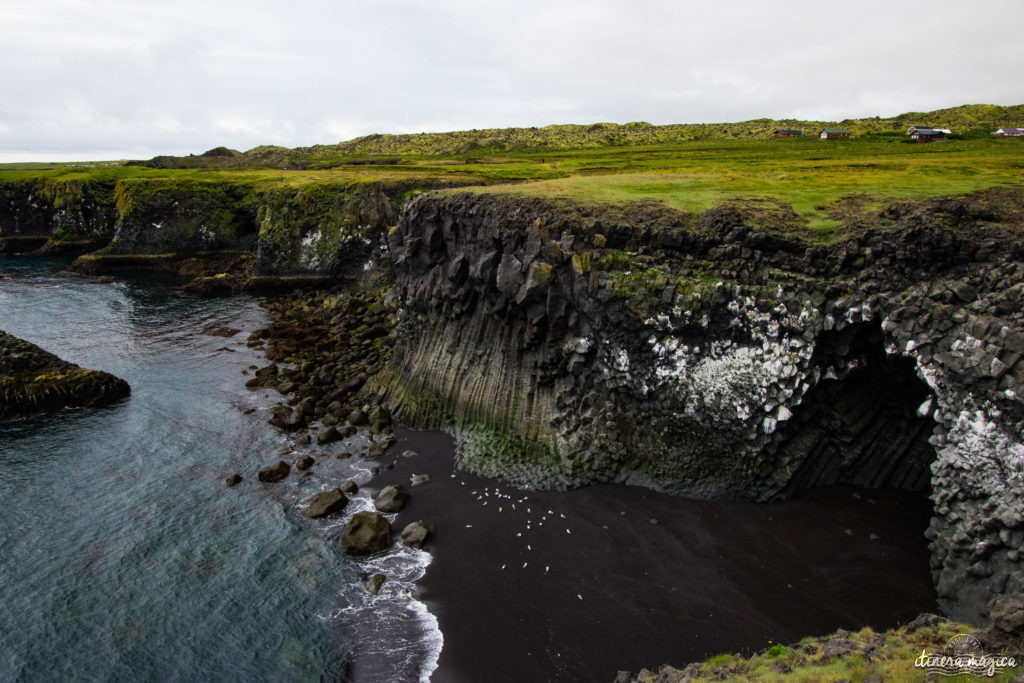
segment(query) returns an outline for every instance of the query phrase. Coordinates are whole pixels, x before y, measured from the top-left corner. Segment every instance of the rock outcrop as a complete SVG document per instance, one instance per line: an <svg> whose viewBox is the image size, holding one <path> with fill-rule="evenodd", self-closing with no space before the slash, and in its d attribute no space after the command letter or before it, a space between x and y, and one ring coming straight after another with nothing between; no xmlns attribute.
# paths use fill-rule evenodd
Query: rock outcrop
<svg viewBox="0 0 1024 683"><path fill-rule="evenodd" d="M131 391L127 382L108 373L86 369L65 361L31 343L0 331L0 421L40 413L48 413L69 407L96 407L106 405L129 396Z"/></svg>
<svg viewBox="0 0 1024 683"><path fill-rule="evenodd" d="M363 389L388 402L397 418L413 423L455 426L461 433L460 462L474 471L511 478L529 486L565 487L594 482L634 482L703 498L776 499L811 486L840 483L929 491L936 509L928 534L936 583L944 611L959 619L978 619L993 592L1024 594L1024 444L1024 362L1024 318L1020 297L1024 271L1024 192L1007 188L967 198L900 204L856 217L828 244L794 236L801 223L792 211L766 204L723 206L696 218L656 207L589 209L520 198L467 195L413 199L390 235L390 249L402 310L392 362Z"/></svg>

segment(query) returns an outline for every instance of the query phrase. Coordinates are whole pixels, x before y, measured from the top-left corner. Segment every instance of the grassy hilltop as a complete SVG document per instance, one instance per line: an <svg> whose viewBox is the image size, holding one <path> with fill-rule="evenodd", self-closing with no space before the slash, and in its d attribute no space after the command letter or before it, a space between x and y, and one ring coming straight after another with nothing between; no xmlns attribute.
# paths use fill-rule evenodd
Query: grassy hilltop
<svg viewBox="0 0 1024 683"><path fill-rule="evenodd" d="M990 132L1003 125L1024 125L1024 106L967 105L933 112L833 122L755 120L741 123L654 126L643 123L551 126L407 135L372 135L341 143L302 148L258 147L243 153L220 147L198 156L156 158L117 166L65 165L45 168L38 164L0 166L0 181L35 182L47 188L99 181L138 188L152 184L229 184L247 193L285 187L307 192L327 185L398 184L405 188L475 187L474 191L534 196L590 203L656 202L688 212L698 212L729 200L788 205L806 222L809 237L825 240L852 206L862 212L893 200L964 194L1000 185L1020 185L1024 180L1024 140L993 138ZM953 139L927 144L907 144L906 127L916 124L950 127L956 134ZM854 135L846 141L819 141L816 133L824 127L842 127ZM776 128L802 128L807 138L775 140L769 138Z"/></svg>

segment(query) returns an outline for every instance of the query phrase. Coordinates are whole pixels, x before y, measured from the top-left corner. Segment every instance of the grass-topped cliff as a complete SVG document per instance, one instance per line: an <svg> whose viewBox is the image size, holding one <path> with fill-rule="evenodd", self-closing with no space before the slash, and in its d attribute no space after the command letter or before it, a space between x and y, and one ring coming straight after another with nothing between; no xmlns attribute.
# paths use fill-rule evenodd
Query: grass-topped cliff
<svg viewBox="0 0 1024 683"><path fill-rule="evenodd" d="M852 216L867 216L895 200L911 201L1024 184L1024 143L1019 139L995 139L990 133L998 126L1024 124L1024 106L972 105L933 112L835 122L757 120L742 123L656 126L641 123L467 131L413 135L375 135L337 144L292 149L261 147L242 153L220 147L202 155L118 164L0 165L0 251L3 239L44 236L85 245L94 239L115 254L243 250L259 252L260 273L331 273L365 261L408 197L423 191L469 191L533 197L585 205L658 206L682 212L696 222L702 212L725 203L739 203L765 216L763 229L818 242L831 242ZM912 123L951 127L957 138L929 144L907 144L906 127ZM855 135L846 141L819 141L815 133L825 126L846 128ZM802 128L807 138L768 139L776 128Z"/></svg>

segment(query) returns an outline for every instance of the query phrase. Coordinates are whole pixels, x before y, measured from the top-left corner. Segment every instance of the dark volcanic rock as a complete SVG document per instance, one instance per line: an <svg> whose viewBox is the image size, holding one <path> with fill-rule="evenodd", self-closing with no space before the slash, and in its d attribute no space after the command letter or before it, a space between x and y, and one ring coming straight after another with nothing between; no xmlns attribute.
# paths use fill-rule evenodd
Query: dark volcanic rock
<svg viewBox="0 0 1024 683"><path fill-rule="evenodd" d="M282 460L277 463L263 468L258 471L258 477L259 481L269 483L281 480L288 476L290 472L290 465Z"/></svg>
<svg viewBox="0 0 1024 683"><path fill-rule="evenodd" d="M226 487L232 487L240 483L243 479L242 475L235 473L225 479L225 483Z"/></svg>
<svg viewBox="0 0 1024 683"><path fill-rule="evenodd" d="M387 409L382 406L376 406L371 412L367 420L374 431L379 431L384 428L390 426L392 422L390 414Z"/></svg>
<svg viewBox="0 0 1024 683"><path fill-rule="evenodd" d="M316 460L311 456L307 454L304 454L297 458L295 465L297 469L302 470L307 470L315 464Z"/></svg>
<svg viewBox="0 0 1024 683"><path fill-rule="evenodd" d="M316 494L306 501L300 513L309 518L319 518L343 510L349 501L345 494L339 487L332 490Z"/></svg>
<svg viewBox="0 0 1024 683"><path fill-rule="evenodd" d="M399 484L385 487L377 496L374 500L375 507L381 512L392 513L400 511L410 499L410 495L403 485Z"/></svg>
<svg viewBox="0 0 1024 683"><path fill-rule="evenodd" d="M368 511L362 511L355 514L346 527L342 536L342 545L346 553L358 555L383 551L391 545L391 527L387 519L381 514Z"/></svg>
<svg viewBox="0 0 1024 683"><path fill-rule="evenodd" d="M421 520L409 524L401 531L401 541L403 545L415 548L421 548L426 540L437 531L432 523Z"/></svg>
<svg viewBox="0 0 1024 683"><path fill-rule="evenodd" d="M342 438L340 432L333 426L328 426L319 431L317 435L317 443L323 445L329 444L338 441Z"/></svg>
<svg viewBox="0 0 1024 683"><path fill-rule="evenodd" d="M108 404L130 395L131 390L127 382L105 372L85 369L61 359L26 341L0 331L0 420L38 413L53 412L66 407L96 407Z"/></svg>

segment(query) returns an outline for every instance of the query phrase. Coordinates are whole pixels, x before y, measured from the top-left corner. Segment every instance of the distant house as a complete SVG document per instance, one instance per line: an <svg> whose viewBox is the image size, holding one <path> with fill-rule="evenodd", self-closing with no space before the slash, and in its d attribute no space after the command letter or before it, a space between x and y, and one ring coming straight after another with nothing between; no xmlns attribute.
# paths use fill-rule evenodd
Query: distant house
<svg viewBox="0 0 1024 683"><path fill-rule="evenodd" d="M792 129L780 129L774 131L773 137L779 139L783 138L798 137L803 137L804 134L802 130Z"/></svg>
<svg viewBox="0 0 1024 683"><path fill-rule="evenodd" d="M952 131L948 129L939 129L930 127L916 126L911 126L908 130L908 136L913 140L920 142L929 142L934 140L943 139L947 135L952 134Z"/></svg>
<svg viewBox="0 0 1024 683"><path fill-rule="evenodd" d="M819 138L823 140L845 139L850 137L850 132L846 130L836 129L828 129L821 131Z"/></svg>
<svg viewBox="0 0 1024 683"><path fill-rule="evenodd" d="M992 134L998 137L1024 137L1024 128L1016 127L1003 127L992 133Z"/></svg>

